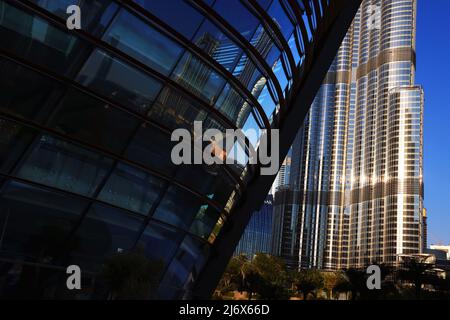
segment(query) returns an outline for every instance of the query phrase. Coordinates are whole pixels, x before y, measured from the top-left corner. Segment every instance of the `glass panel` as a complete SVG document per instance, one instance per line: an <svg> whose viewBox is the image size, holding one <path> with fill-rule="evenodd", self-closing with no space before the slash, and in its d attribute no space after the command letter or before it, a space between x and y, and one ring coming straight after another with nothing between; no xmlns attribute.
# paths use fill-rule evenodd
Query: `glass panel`
<svg viewBox="0 0 450 320"><path fill-rule="evenodd" d="M171 176L176 169L171 160L171 151L174 143L170 141L171 138L169 134L165 133L150 125L145 125L140 128L126 151L126 157L132 160L143 164L151 168L162 172Z"/></svg>
<svg viewBox="0 0 450 320"><path fill-rule="evenodd" d="M209 237L220 216L218 212L205 204L198 212L189 230L189 232L203 238L207 240Z"/></svg>
<svg viewBox="0 0 450 320"><path fill-rule="evenodd" d="M72 89L66 95L56 113L52 118L51 126L63 133L102 147L117 153L122 153L130 137L139 124L138 120L126 113L102 103L101 101Z"/></svg>
<svg viewBox="0 0 450 320"><path fill-rule="evenodd" d="M19 55L23 58L48 67L62 74L72 74L72 67L76 66L79 59L85 59L84 46L73 36L67 32L58 29L50 25L42 19L34 17L2 1L0 3L0 39L0 48L13 52Z"/></svg>
<svg viewBox="0 0 450 320"><path fill-rule="evenodd" d="M187 230L190 226L194 218L200 209L202 211L203 201L191 193L173 185L171 185L165 193L163 198L159 206L153 216L154 218L184 229Z"/></svg>
<svg viewBox="0 0 450 320"><path fill-rule="evenodd" d="M193 130L193 121L203 121L206 116L206 112L203 111L193 103L178 92L167 87L165 87L161 92L156 102L148 114L151 118L167 127L171 129L184 128L189 130Z"/></svg>
<svg viewBox="0 0 450 320"><path fill-rule="evenodd" d="M229 118L238 127L244 123L251 109L239 93L237 93L228 83L224 89L216 104L216 108L223 114Z"/></svg>
<svg viewBox="0 0 450 320"><path fill-rule="evenodd" d="M163 181L152 176L151 175L140 170L120 163L109 178L99 196L99 199L124 208L147 215L152 205L156 200L164 185Z"/></svg>
<svg viewBox="0 0 450 320"><path fill-rule="evenodd" d="M63 141L62 141L46 135L42 136L32 152L22 165L17 175L21 178L33 181L53 187L88 196L92 196L103 179L111 166L112 161L103 156Z"/></svg>
<svg viewBox="0 0 450 320"><path fill-rule="evenodd" d="M169 263L176 251L184 235L183 233L153 221L146 227L146 228L139 241L139 246L144 248L146 256L156 261L161 261L164 265L163 271L168 263Z"/></svg>
<svg viewBox="0 0 450 320"><path fill-rule="evenodd" d="M135 16L125 10L121 10L118 16L114 21L109 29L104 36L104 40L113 46L119 49L145 64L165 75L169 75L182 52L182 48L162 34L158 32Z"/></svg>
<svg viewBox="0 0 450 320"><path fill-rule="evenodd" d="M139 4L169 25L177 31L189 39L191 39L192 36L202 20L203 20L203 16L184 0L157 1L153 0L134 0Z"/></svg>
<svg viewBox="0 0 450 320"><path fill-rule="evenodd" d="M35 3L65 20L67 19L68 15L66 12L67 8L71 5L78 5L80 8L82 13L81 26L84 31L88 31L97 36L101 34L109 23L111 19L118 7L115 3L109 0L91 0L87 1L79 0L30 0Z"/></svg>
<svg viewBox="0 0 450 320"><path fill-rule="evenodd" d="M280 59L278 59L275 63L273 67L273 70L276 77L279 83L282 90L284 91L286 88L288 83L286 75L283 68L282 63Z"/></svg>
<svg viewBox="0 0 450 320"><path fill-rule="evenodd" d="M226 81L198 59L187 52L180 61L171 77L173 79L196 95L202 98L210 104L213 104L220 92L220 91Z"/></svg>
<svg viewBox="0 0 450 320"><path fill-rule="evenodd" d="M293 31L294 27L287 16L286 15L283 9L280 4L279 0L274 0L268 11L268 13L273 19L275 23L279 28L285 39L288 40L291 35Z"/></svg>
<svg viewBox="0 0 450 320"><path fill-rule="evenodd" d="M216 11L225 19L243 36L248 39L252 37L255 30L259 23L256 17L252 15L240 1L241 0L217 0L214 5L214 10Z"/></svg>
<svg viewBox="0 0 450 320"><path fill-rule="evenodd" d="M275 104L269 92L267 85L265 85L258 99L259 102L268 118L270 118L270 117L275 110L276 105Z"/></svg>
<svg viewBox="0 0 450 320"><path fill-rule="evenodd" d="M129 108L142 113L150 108L161 88L161 84L147 75L134 69L120 61L111 57L102 51L96 50L92 55L84 66L77 79L82 84Z"/></svg>
<svg viewBox="0 0 450 320"><path fill-rule="evenodd" d="M75 238L77 245L71 256L74 263L78 264L83 270L96 271L100 266L106 256L119 252L131 249L135 242L139 231L143 223L143 219L130 215L123 211L99 204L94 204L87 214L76 233Z"/></svg>
<svg viewBox="0 0 450 320"><path fill-rule="evenodd" d="M224 171L222 165L186 165L184 166L180 166L175 177L176 181L182 181L200 193L206 195L210 198L216 201L221 205L225 204L234 187L234 186L229 180L227 175ZM198 179L197 177L202 177L202 179Z"/></svg>
<svg viewBox="0 0 450 320"><path fill-rule="evenodd" d="M32 142L33 136L37 133L32 130L24 127L16 123L0 119L0 172L8 173L18 160L24 151L27 146Z"/></svg>
<svg viewBox="0 0 450 320"><path fill-rule="evenodd" d="M0 110L41 123L48 118L49 113L60 98L62 94L62 86L55 82L47 78L16 64L6 60L0 60L0 86L1 90L0 99Z"/></svg>
<svg viewBox="0 0 450 320"><path fill-rule="evenodd" d="M206 21L201 27L194 38L193 43L200 48L207 54L212 57L229 71L231 72L234 68L239 59L242 54L242 49L238 46L225 35L215 25L208 21Z"/></svg>
<svg viewBox="0 0 450 320"><path fill-rule="evenodd" d="M208 245L195 240L188 236L186 236L175 257L169 267L162 281L159 293L159 298L166 299L176 299L191 298L190 294L208 255L209 249Z"/></svg>
<svg viewBox="0 0 450 320"><path fill-rule="evenodd" d="M0 252L34 257L36 262L49 263L59 255L65 253L61 250L69 250L71 245L65 241L78 220L82 211L86 208L87 202L81 199L68 196L16 182L10 182L3 192L0 202L0 225L3 232L0 244Z"/></svg>

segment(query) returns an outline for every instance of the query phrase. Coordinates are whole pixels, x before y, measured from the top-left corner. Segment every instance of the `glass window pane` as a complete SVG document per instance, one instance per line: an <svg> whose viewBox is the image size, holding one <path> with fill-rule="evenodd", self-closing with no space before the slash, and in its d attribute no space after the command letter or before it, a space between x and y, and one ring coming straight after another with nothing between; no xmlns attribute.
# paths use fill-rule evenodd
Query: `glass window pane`
<svg viewBox="0 0 450 320"><path fill-rule="evenodd" d="M190 226L192 222L199 210L202 210L204 204L202 200L196 197L191 193L173 185L168 188L161 202L153 216L154 218L170 224L187 230Z"/></svg>
<svg viewBox="0 0 450 320"><path fill-rule="evenodd" d="M150 125L145 125L140 128L131 142L126 152L126 157L132 160L164 173L171 176L176 169L176 167L171 160L171 155L172 147L174 143L170 141L171 138L169 134L165 133Z"/></svg>
<svg viewBox="0 0 450 320"><path fill-rule="evenodd" d="M169 75L182 52L182 48L162 34L153 29L152 27L125 10L121 10L118 16L114 21L109 29L105 34L104 39L107 42L140 61L165 75Z"/></svg>
<svg viewBox="0 0 450 320"><path fill-rule="evenodd" d="M248 116L251 109L249 105L245 101L240 94L233 89L228 83L224 89L216 104L216 108L229 119L239 127L243 124Z"/></svg>
<svg viewBox="0 0 450 320"><path fill-rule="evenodd" d="M175 177L176 181L182 181L200 193L205 195L222 205L226 203L231 193L234 189L234 184L229 180L228 176L224 171L222 165L186 165L180 166ZM202 177L202 179L198 179L197 177Z"/></svg>
<svg viewBox="0 0 450 320"><path fill-rule="evenodd" d="M161 88L161 84L152 78L145 74L132 68L119 60L111 57L102 51L96 50L89 59L81 71L77 79L80 83L121 104L142 113L150 108Z"/></svg>
<svg viewBox="0 0 450 320"><path fill-rule="evenodd" d="M160 261L166 266L172 259L184 235L184 234L177 230L168 227L156 222L152 221L147 227L139 240L139 246L144 248L146 256L156 261Z"/></svg>
<svg viewBox="0 0 450 320"><path fill-rule="evenodd" d="M0 100L0 109L11 114L41 123L48 118L49 113L54 107L61 96L63 89L61 85L54 81L41 75L7 60L0 59L0 85L1 89Z"/></svg>
<svg viewBox="0 0 450 320"><path fill-rule="evenodd" d="M0 251L16 255L24 254L36 258L36 261L43 263L51 263L52 259L62 253L62 244L66 244L67 237L77 222L82 212L87 207L87 202L81 199L68 196L58 193L16 182L10 182L5 189L0 199L0 227L3 232Z"/></svg>
<svg viewBox="0 0 450 320"><path fill-rule="evenodd" d="M66 30L60 30L50 25L46 21L28 14L2 1L0 4L0 39L0 48L13 52L19 55L23 58L48 67L62 74L71 74L72 68L77 65L77 61L84 59L84 52L85 46Z"/></svg>
<svg viewBox="0 0 450 320"><path fill-rule="evenodd" d="M88 0L90 1L78 0L30 0L33 2L63 19L66 20L69 15L65 12L70 5L77 5L80 7L82 14L81 25L82 29L91 33L97 36L101 34L109 23L112 17L118 8L117 4L109 0Z"/></svg>
<svg viewBox="0 0 450 320"><path fill-rule="evenodd" d="M188 236L186 236L175 257L169 267L162 281L159 293L159 298L166 299L178 299L189 298L195 282L201 270L205 263L209 250L209 246L194 239ZM180 290L176 290L177 287Z"/></svg>
<svg viewBox="0 0 450 320"><path fill-rule="evenodd" d="M184 0L157 1L153 0L134 0L139 4L169 25L177 31L189 39L191 39L192 36L202 20L203 20L203 16ZM211 0L207 1L211 3Z"/></svg>
<svg viewBox="0 0 450 320"><path fill-rule="evenodd" d="M196 95L202 98L210 104L214 103L220 93L220 91L226 81L210 68L195 57L189 53L186 53L180 61L171 77L174 80Z"/></svg>
<svg viewBox="0 0 450 320"><path fill-rule="evenodd" d="M213 9L216 11L234 27L241 35L248 39L252 37L255 30L259 23L256 17L252 15L240 1L241 0L217 0L214 5Z"/></svg>
<svg viewBox="0 0 450 320"><path fill-rule="evenodd" d="M209 237L220 216L218 212L210 207L204 205L197 213L193 222L189 230L189 232L203 238L207 240Z"/></svg>
<svg viewBox="0 0 450 320"><path fill-rule="evenodd" d="M206 112L202 110L193 103L178 92L167 87L165 87L162 91L153 107L152 107L148 113L149 117L171 129L184 128L191 130L193 126L193 121L203 121L206 116Z"/></svg>
<svg viewBox="0 0 450 320"><path fill-rule="evenodd" d="M124 208L146 215L148 214L150 209L164 186L164 181L152 176L151 175L140 170L120 163L109 178L102 190L99 196L99 199Z"/></svg>
<svg viewBox="0 0 450 320"><path fill-rule="evenodd" d="M0 172L8 173L11 169L16 163L19 159L25 149L31 142L36 133L34 130L23 127L15 122L11 122L1 119L0 120Z"/></svg>
<svg viewBox="0 0 450 320"><path fill-rule="evenodd" d="M62 141L46 135L42 136L32 152L23 163L17 174L21 178L33 181L53 187L88 196L92 196L112 165L112 161L103 156L63 141Z"/></svg>
<svg viewBox="0 0 450 320"><path fill-rule="evenodd" d="M212 22L206 21L204 22L192 42L207 54L212 57L229 71L231 72L234 68L239 59L242 54L242 49L232 41L217 27Z"/></svg>
<svg viewBox="0 0 450 320"><path fill-rule="evenodd" d="M268 11L268 13L273 19L275 23L279 28L285 39L288 40L291 35L293 31L294 27L281 6L279 0L274 0Z"/></svg>
<svg viewBox="0 0 450 320"><path fill-rule="evenodd" d="M130 137L139 124L137 119L126 113L107 105L96 99L78 91L71 89L63 99L55 115L52 117L51 126L63 133L77 138L110 150L117 153L122 153Z"/></svg>
<svg viewBox="0 0 450 320"><path fill-rule="evenodd" d="M143 219L128 214L120 210L103 205L98 204L94 204L87 214L76 233L75 238L77 245L71 255L73 263L80 265L82 270L91 271L97 271L106 256L131 249L135 242L139 231L143 223Z"/></svg>

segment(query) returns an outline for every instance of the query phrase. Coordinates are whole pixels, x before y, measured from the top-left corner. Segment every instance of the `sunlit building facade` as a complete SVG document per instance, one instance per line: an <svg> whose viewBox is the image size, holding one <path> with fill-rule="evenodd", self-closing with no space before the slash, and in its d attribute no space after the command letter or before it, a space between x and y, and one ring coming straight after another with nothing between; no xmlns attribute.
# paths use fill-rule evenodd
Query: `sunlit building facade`
<svg viewBox="0 0 450 320"><path fill-rule="evenodd" d="M260 253L271 254L272 229L273 219L273 195L268 195L261 208L253 213L251 218L235 250L234 255L239 255L243 254L252 259L256 253Z"/></svg>
<svg viewBox="0 0 450 320"><path fill-rule="evenodd" d="M423 90L414 84L415 61L416 0L364 0L320 89L293 146L291 188L299 192L298 237L299 246L298 261L300 267L331 269L366 266L372 262L394 264L398 254L421 254L424 232L422 225L423 195Z"/></svg>

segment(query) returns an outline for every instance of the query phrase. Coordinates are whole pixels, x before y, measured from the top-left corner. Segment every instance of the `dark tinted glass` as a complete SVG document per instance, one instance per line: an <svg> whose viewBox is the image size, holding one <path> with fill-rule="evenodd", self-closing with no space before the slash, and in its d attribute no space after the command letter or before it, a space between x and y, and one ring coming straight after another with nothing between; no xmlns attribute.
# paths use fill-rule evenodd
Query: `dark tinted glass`
<svg viewBox="0 0 450 320"><path fill-rule="evenodd" d="M84 31L87 31L95 35L100 35L104 30L110 21L114 13L118 8L117 4L110 0L36 0L30 0L32 1L40 6L66 20L69 15L65 12L70 5L79 5L82 14L81 27Z"/></svg>
<svg viewBox="0 0 450 320"><path fill-rule="evenodd" d="M151 118L169 128L172 129L182 128L191 129L194 121L203 121L206 116L206 112L202 110L193 103L178 92L166 86L159 95L158 99L148 114Z"/></svg>
<svg viewBox="0 0 450 320"><path fill-rule="evenodd" d="M166 266L171 260L184 235L184 234L179 231L152 221L146 228L139 240L139 247L143 247L147 256L154 261L161 262L164 270Z"/></svg>
<svg viewBox="0 0 450 320"><path fill-rule="evenodd" d="M66 250L70 249L70 245L66 241L69 234L79 218L82 211L86 208L87 204L84 200L71 197L17 182L10 182L4 190L0 199L0 227L3 231L0 251L19 253L35 258L37 262L48 263Z"/></svg>
<svg viewBox="0 0 450 320"><path fill-rule="evenodd" d="M171 185L166 191L159 206L153 216L154 218L182 228L186 230L188 229L199 210L204 210L208 207L202 200L197 198L191 193L179 187Z"/></svg>
<svg viewBox="0 0 450 320"><path fill-rule="evenodd" d="M204 17L184 0L159 1L151 0L134 0L139 4L180 33L189 39L190 39ZM206 1L211 3L211 0Z"/></svg>
<svg viewBox="0 0 450 320"><path fill-rule="evenodd" d="M44 122L62 95L62 86L54 81L37 73L6 60L1 59L0 62L0 109L8 113L38 122Z"/></svg>
<svg viewBox="0 0 450 320"><path fill-rule="evenodd" d="M10 122L4 119L0 119L0 172L8 173L14 165L15 165L26 148L31 142L34 136L37 134L34 130L26 128L14 122Z"/></svg>
<svg viewBox="0 0 450 320"><path fill-rule="evenodd" d="M165 75L170 73L182 51L181 47L129 12L122 10L114 21L111 26L105 34L104 40L136 59Z"/></svg>
<svg viewBox="0 0 450 320"><path fill-rule="evenodd" d="M80 226L75 235L75 239L77 246L70 256L78 263L80 263L80 267L84 270L85 268L90 271L97 271L105 257L115 253L131 249L135 242L139 231L143 223L143 219L128 214L120 210L103 205L98 204L94 204L89 211Z"/></svg>
<svg viewBox="0 0 450 320"><path fill-rule="evenodd" d="M250 40L256 28L260 24L256 17L252 15L240 1L241 0L217 0L212 8L216 11L243 36Z"/></svg>
<svg viewBox="0 0 450 320"><path fill-rule="evenodd" d="M204 257L208 255L209 246L194 239L188 236L186 236L175 257L169 267L162 281L160 291L160 298L167 299L182 299L184 296L189 297L190 292L189 291L193 289L194 283L199 275L201 269L206 261Z"/></svg>
<svg viewBox="0 0 450 320"><path fill-rule="evenodd" d="M61 132L66 134L110 150L117 153L121 153L125 147L132 134L139 124L138 120L130 115L106 104L101 101L75 90L70 90L63 99L56 113L52 118L51 125Z"/></svg>
<svg viewBox="0 0 450 320"><path fill-rule="evenodd" d="M161 84L152 78L142 72L135 69L120 61L111 57L102 51L96 50L85 64L77 79L82 84L117 102L138 112L145 112L152 104L161 88Z"/></svg>
<svg viewBox="0 0 450 320"><path fill-rule="evenodd" d="M225 80L210 68L198 59L189 53L185 53L183 57L180 61L171 77L177 82L196 95L202 98L212 105L220 93L221 89L225 83Z"/></svg>
<svg viewBox="0 0 450 320"><path fill-rule="evenodd" d="M99 154L90 151L66 142L44 135L34 147L34 149L21 166L17 174L19 177L57 188L88 196L92 196L103 179L111 166L112 161Z"/></svg>
<svg viewBox="0 0 450 320"><path fill-rule="evenodd" d="M145 125L140 128L129 145L126 153L126 157L132 160L140 163L153 169L164 173L171 176L176 169L171 160L171 152L173 144L170 140L170 134L162 132L162 131L150 125Z"/></svg>
<svg viewBox="0 0 450 320"><path fill-rule="evenodd" d="M60 30L52 26L43 20L19 10L3 1L0 1L0 39L0 48L17 54L26 59L38 64L44 65L62 74L72 74L73 69L78 65L79 60L85 60L85 47L76 37L69 34L67 30Z"/></svg>
<svg viewBox="0 0 450 320"><path fill-rule="evenodd" d="M130 210L146 215L148 214L151 207L156 200L164 185L163 181L153 176L138 169L123 164L119 164L110 177L99 195L99 199Z"/></svg>

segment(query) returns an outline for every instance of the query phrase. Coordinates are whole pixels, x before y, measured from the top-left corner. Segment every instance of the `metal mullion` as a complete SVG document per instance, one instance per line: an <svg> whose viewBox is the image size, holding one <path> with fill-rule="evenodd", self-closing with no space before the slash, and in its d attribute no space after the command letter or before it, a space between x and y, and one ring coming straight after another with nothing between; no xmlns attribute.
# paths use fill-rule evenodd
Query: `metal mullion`
<svg viewBox="0 0 450 320"><path fill-rule="evenodd" d="M184 96L187 96L189 100L194 101L200 105L206 111L215 115L219 121L226 127L236 129L235 125L224 115L191 92L173 80L167 77L114 47L103 41L94 37L90 34L82 30L73 30L70 32L77 35L77 36L94 45L94 47L102 49L112 55L120 58L142 72L145 73L158 80L164 85L165 82L170 87ZM30 0L25 0L27 3L20 2L20 5L31 13L36 14L47 21L52 23L61 29L65 29L66 27L65 22L60 18L34 4L27 2Z"/></svg>
<svg viewBox="0 0 450 320"><path fill-rule="evenodd" d="M24 61L18 57L12 57L12 55L0 49L0 56L9 60L25 68L29 69L42 75L50 78L64 85L72 87L81 92L105 103L118 110L125 112L146 123L169 135L171 134L171 130L164 126L160 125L139 113L133 111L114 102L107 98L100 95L72 80L59 75L48 70L44 70L42 66L32 65L29 61ZM234 182L239 184L241 188L244 188L242 182L226 164L224 170L232 179ZM191 141L193 141L193 137L191 137Z"/></svg>
<svg viewBox="0 0 450 320"><path fill-rule="evenodd" d="M187 39L181 34L147 11L138 4L131 1L123 0L117 0L123 7L146 18L146 21L150 22L154 26L163 32L182 46L191 54L207 65L216 72L223 76L232 87L249 103L252 108L256 108L259 113L263 113L260 117L264 117L264 112L262 107L257 100L251 93L233 74L202 50L193 45L191 41ZM268 121L264 124L269 125ZM241 46L241 50L245 51ZM248 57L254 62L250 56ZM270 126L266 128L270 130Z"/></svg>
<svg viewBox="0 0 450 320"><path fill-rule="evenodd" d="M31 121L8 114L0 111L0 119L2 119L15 122L45 133L58 137L58 138L86 149L86 148L111 159L120 161L126 164L137 168L162 180L171 182L181 188L189 192L198 198L203 200L218 210L216 211L222 212L219 205L214 201L194 190L188 186L178 181L176 181L160 172L131 160L124 158L104 149L92 144L82 141L77 138L71 137L67 135L50 128L44 127Z"/></svg>
<svg viewBox="0 0 450 320"><path fill-rule="evenodd" d="M291 75L291 79L295 71L295 61L289 46L281 31L268 14L255 0L247 0L253 10L254 14L256 14L258 19L270 30L269 34L276 44L278 48L281 52L281 57L284 51L287 56L290 67L290 73L287 69L286 62L283 61L283 68L286 74ZM295 25L292 25L293 29L295 29Z"/></svg>
<svg viewBox="0 0 450 320"><path fill-rule="evenodd" d="M59 193L74 198L79 198L84 200L88 202L92 202L96 203L122 211L126 215L131 216L137 218L144 218L145 216L125 208L97 199L87 196L71 192L63 189L59 189L54 187L42 184L41 183L25 179L0 172L0 177L11 180L38 188L47 190L51 192ZM179 227L166 222L155 218L151 218L150 220L165 226L182 232L188 234L204 243L208 243L208 241L199 236L189 232Z"/></svg>
<svg viewBox="0 0 450 320"><path fill-rule="evenodd" d="M269 79L273 80L276 91L279 98L280 104L285 105L285 100L281 88L272 70L261 56L254 47L250 44L248 40L246 39L216 12L211 8L200 0L189 0L192 5L200 11L209 16L210 20L226 34L236 42L240 45L240 46L246 53L253 62L258 67L259 71L264 70L263 74Z"/></svg>
<svg viewBox="0 0 450 320"><path fill-rule="evenodd" d="M310 5L309 0L302 0L304 6L306 11L308 23L309 25L311 34L314 35L314 30L315 30L312 19L312 11Z"/></svg>

